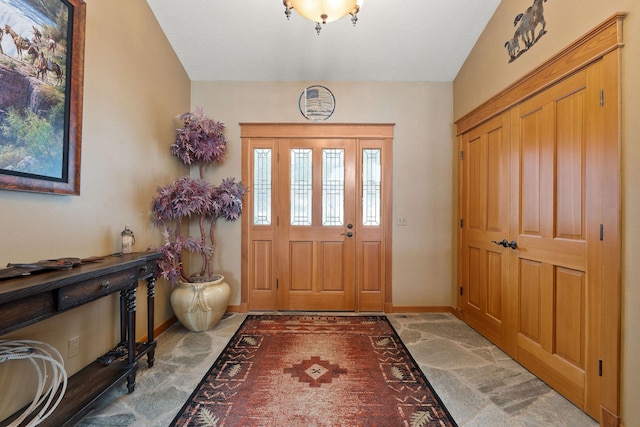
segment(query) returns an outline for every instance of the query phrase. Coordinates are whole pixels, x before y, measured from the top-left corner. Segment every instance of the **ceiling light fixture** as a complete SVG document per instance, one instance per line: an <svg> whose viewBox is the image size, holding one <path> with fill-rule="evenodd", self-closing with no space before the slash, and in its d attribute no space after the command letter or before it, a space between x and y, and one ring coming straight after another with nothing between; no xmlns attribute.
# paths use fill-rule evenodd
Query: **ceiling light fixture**
<svg viewBox="0 0 640 427"><path fill-rule="evenodd" d="M325 24L329 22L335 21L349 14L352 16L351 21L355 27L357 20L357 14L361 7L363 0L282 0L285 7L285 14L289 20L291 14L291 10L294 9L302 16L312 21L316 22L316 31L319 36L321 29L321 24Z"/></svg>

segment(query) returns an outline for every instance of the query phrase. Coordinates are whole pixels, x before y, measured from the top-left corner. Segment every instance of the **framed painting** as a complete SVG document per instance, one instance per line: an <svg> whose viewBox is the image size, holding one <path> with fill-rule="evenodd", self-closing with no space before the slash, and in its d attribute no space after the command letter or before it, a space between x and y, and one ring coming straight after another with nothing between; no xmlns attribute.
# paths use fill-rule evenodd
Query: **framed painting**
<svg viewBox="0 0 640 427"><path fill-rule="evenodd" d="M80 194L80 175L84 49L86 5L83 0L0 0L1 31L0 36L0 189L76 195Z"/></svg>

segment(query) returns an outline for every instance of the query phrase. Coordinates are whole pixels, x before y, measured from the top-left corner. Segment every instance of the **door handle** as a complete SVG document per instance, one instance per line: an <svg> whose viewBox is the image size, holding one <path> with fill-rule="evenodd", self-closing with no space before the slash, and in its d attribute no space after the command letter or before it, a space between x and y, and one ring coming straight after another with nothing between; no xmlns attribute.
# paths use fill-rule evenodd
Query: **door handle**
<svg viewBox="0 0 640 427"><path fill-rule="evenodd" d="M510 242L506 239L501 240L503 241L498 241L492 240L491 242L497 245L502 246L506 248L509 247L514 250L518 248L517 243L514 239Z"/></svg>
<svg viewBox="0 0 640 427"><path fill-rule="evenodd" d="M509 242L505 239L502 239L504 240L498 242L494 240L491 242L497 245L505 247L505 248L510 246Z"/></svg>
<svg viewBox="0 0 640 427"><path fill-rule="evenodd" d="M346 235L347 237L351 237L353 236L353 232L350 231L346 233L342 233L339 235Z"/></svg>

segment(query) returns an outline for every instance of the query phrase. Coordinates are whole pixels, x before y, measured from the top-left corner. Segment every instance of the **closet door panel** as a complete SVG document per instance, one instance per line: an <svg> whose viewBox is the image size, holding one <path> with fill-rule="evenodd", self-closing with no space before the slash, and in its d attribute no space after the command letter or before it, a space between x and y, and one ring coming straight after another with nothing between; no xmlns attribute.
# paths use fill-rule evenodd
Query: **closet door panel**
<svg viewBox="0 0 640 427"><path fill-rule="evenodd" d="M509 192L509 115L505 114L494 119L463 135L461 142L462 147L461 174L463 199L461 203L463 226L462 232L461 267L461 295L460 303L463 319L498 345L502 345L504 337L505 296L509 274L508 250L501 242L509 237L509 219L508 214Z"/></svg>
<svg viewBox="0 0 640 427"><path fill-rule="evenodd" d="M518 302L515 306L519 313L516 327L517 359L537 375L560 391L580 407L584 407L586 386L585 341L589 338L586 326L585 294L587 290L587 244L584 231L586 214L584 199L586 170L585 165L585 112L586 72L582 71L515 108L513 151L519 154L519 168L515 174L521 186L512 186L513 196L519 199L513 214L517 230L513 237L517 242L517 248L512 251L512 286Z"/></svg>

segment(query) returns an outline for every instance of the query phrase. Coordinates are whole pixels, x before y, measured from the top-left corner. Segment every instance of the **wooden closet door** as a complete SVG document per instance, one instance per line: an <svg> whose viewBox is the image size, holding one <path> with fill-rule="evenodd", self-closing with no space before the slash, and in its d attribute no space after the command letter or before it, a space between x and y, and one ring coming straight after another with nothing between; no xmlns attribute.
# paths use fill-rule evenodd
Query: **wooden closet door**
<svg viewBox="0 0 640 427"><path fill-rule="evenodd" d="M502 295L502 322L492 322L500 325L502 338L501 348L603 425L620 426L620 377L621 309L620 286L621 232L620 107L619 103L623 13L618 13L547 61L456 122L460 144L483 139L470 136L493 118L506 112L511 116L510 154L508 250L500 250L502 259L509 258L507 288ZM473 166L463 160L460 167L459 198L460 213L464 226L459 235L458 271L464 293L468 282L485 280L487 267L480 256L473 273L471 251L482 252L474 246L468 216L488 213L480 199L477 210L472 204ZM479 322L476 318L487 318L471 293L466 299L460 295L458 302L464 320L496 342L497 332L486 332L492 321Z"/></svg>
<svg viewBox="0 0 640 427"><path fill-rule="evenodd" d="M596 64L590 70L579 72L513 109L512 130L512 235L518 246L511 250L510 306L512 334L517 351L517 360L577 405L598 419L598 408L585 408L587 393L599 395L598 363L600 326L600 281L597 274L592 274L591 261L598 263L597 255L589 258L588 246L598 244L600 187L593 175L598 173L597 142L590 131L589 121L597 121L599 88L588 76L597 74Z"/></svg>
<svg viewBox="0 0 640 427"><path fill-rule="evenodd" d="M464 320L500 347L503 344L507 286L509 278L509 249L504 242L508 242L509 234L509 169L510 131L509 114L505 113L481 125L462 136L461 145L462 207L462 233L460 306Z"/></svg>

